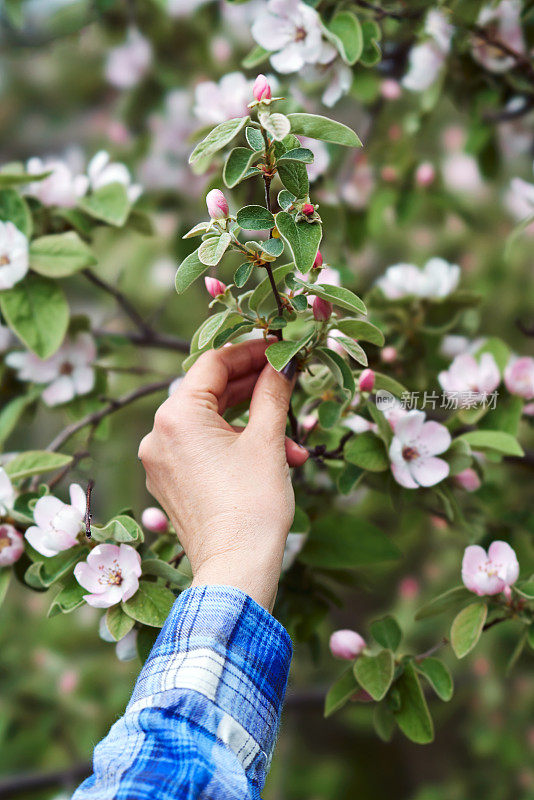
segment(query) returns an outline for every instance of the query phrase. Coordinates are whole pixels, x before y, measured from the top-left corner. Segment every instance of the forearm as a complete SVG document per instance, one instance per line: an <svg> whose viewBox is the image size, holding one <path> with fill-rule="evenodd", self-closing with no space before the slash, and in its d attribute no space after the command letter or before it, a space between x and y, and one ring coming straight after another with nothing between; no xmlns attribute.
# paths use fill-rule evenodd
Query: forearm
<svg viewBox="0 0 534 800"><path fill-rule="evenodd" d="M276 620L238 589L222 586L205 586L188 590L178 599L140 675L126 712L95 750L94 773L75 793L74 800L105 800L128 798L160 800L205 796L211 798L258 798L263 787L277 732L291 656L291 645L288 635Z"/></svg>

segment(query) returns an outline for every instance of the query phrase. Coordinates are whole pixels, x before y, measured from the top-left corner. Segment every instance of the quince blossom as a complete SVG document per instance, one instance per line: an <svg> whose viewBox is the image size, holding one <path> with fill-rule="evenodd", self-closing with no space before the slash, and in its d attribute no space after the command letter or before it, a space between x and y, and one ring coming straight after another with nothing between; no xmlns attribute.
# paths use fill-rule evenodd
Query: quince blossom
<svg viewBox="0 0 534 800"><path fill-rule="evenodd" d="M505 369L504 376L504 381L507 388L510 393L524 398L528 400L534 399L534 358L530 357L523 357L519 358L512 358Z"/></svg>
<svg viewBox="0 0 534 800"><path fill-rule="evenodd" d="M443 12L437 9L431 9L426 18L424 31L428 39L412 48L410 52L408 70L401 82L404 87L415 92L422 92L431 86L438 78L450 49L450 43L454 30L448 22Z"/></svg>
<svg viewBox="0 0 534 800"><path fill-rule="evenodd" d="M56 353L48 359L42 360L33 353L29 352L16 351L9 354L5 359L7 364L18 371L18 380L34 382L40 384L49 384L41 395L44 401L49 407L71 401L75 396L87 394L93 389L95 378L94 371L91 365L96 357L96 347L92 337L89 333L79 332L74 339L66 340Z"/></svg>
<svg viewBox="0 0 534 800"><path fill-rule="evenodd" d="M141 574L141 558L135 549L128 545L99 544L91 551L85 562L78 563L74 570L75 578L82 587L91 593L83 597L90 606L101 608L107 608L129 599L136 593L139 587L139 578Z"/></svg>
<svg viewBox="0 0 534 800"><path fill-rule="evenodd" d="M272 52L270 59L273 68L284 74L300 71L306 64L325 64L331 62L337 55L335 48L323 38L320 17L314 9L299 0L269 0L266 10L261 13L252 26L252 34L256 42L265 49Z"/></svg>
<svg viewBox="0 0 534 800"><path fill-rule="evenodd" d="M117 162L111 162L109 152L102 150L95 154L89 163L87 170L91 188L93 192L111 183L120 183L125 186L129 202L133 204L138 199L142 192L142 187L138 184L132 183L132 178L128 169L124 164Z"/></svg>
<svg viewBox="0 0 534 800"><path fill-rule="evenodd" d="M40 498L37 502L34 509L34 518L36 525L28 528L25 534L25 538L36 551L47 557L51 557L78 544L78 536L83 529L86 506L86 497L82 488L77 484L71 484L69 488L70 504L65 503L56 497L48 495Z"/></svg>
<svg viewBox="0 0 534 800"><path fill-rule="evenodd" d="M147 73L152 60L152 48L150 42L134 27L130 27L127 33L126 41L121 45L110 50L106 61L105 74L109 83L119 89L129 89L137 85Z"/></svg>
<svg viewBox="0 0 534 800"><path fill-rule="evenodd" d="M455 358L447 371L440 372L437 379L445 392L449 395L466 394L465 400L460 399L460 405L472 405L478 402L483 402L487 399L487 395L492 393L500 383L500 372L493 356L489 353L483 353L478 360L472 354L464 353Z"/></svg>
<svg viewBox="0 0 534 800"><path fill-rule="evenodd" d="M17 283L24 278L29 268L29 247L27 238L11 221L5 222L0 221L0 290L10 289Z"/></svg>
<svg viewBox="0 0 534 800"><path fill-rule="evenodd" d="M20 557L24 550L23 536L10 524L2 524L0 527L0 567L8 566L16 562Z"/></svg>
<svg viewBox="0 0 534 800"><path fill-rule="evenodd" d="M462 563L462 580L467 589L480 596L487 595L493 595L504 592L506 596L510 597L510 588L515 582L519 575L519 564L513 548L507 543L503 541L494 541L490 546L487 553L481 546L477 545L468 546L465 550Z"/></svg>
<svg viewBox="0 0 534 800"><path fill-rule="evenodd" d="M329 641L329 647L332 654L335 658L346 660L352 660L358 657L366 647L366 643L362 636L355 631L348 629L341 629L332 634Z"/></svg>
<svg viewBox="0 0 534 800"><path fill-rule="evenodd" d="M446 451L451 443L451 436L446 427L434 421L425 421L425 414L421 411L414 410L406 413L404 417L398 420L395 425L395 434L392 440L389 451L392 472L395 479L399 484L409 489L432 486L444 480L449 474L449 463L435 456Z"/></svg>
<svg viewBox="0 0 534 800"><path fill-rule="evenodd" d="M25 194L35 197L45 206L59 206L65 208L71 208L75 206L78 200L86 194L89 184L89 179L84 175L76 173L67 162L56 158L42 159L34 157L27 162L26 169L28 173L37 175L43 173L52 172L47 178L28 184L25 189Z"/></svg>
<svg viewBox="0 0 534 800"><path fill-rule="evenodd" d="M218 124L232 118L244 116L249 113L248 106L253 89L253 83L242 72L233 72L225 75L218 82L210 81L200 82L195 89L193 114L204 124Z"/></svg>
<svg viewBox="0 0 534 800"><path fill-rule="evenodd" d="M15 490L8 475L3 468L0 467L0 515L4 516L7 515L12 508L15 498Z"/></svg>
<svg viewBox="0 0 534 800"><path fill-rule="evenodd" d="M479 27L489 29L494 38L517 53L525 53L525 44L522 31L521 22L522 5L521 0L502 0L496 5L492 2L481 9L477 22ZM472 52L475 59L488 70L497 73L505 72L516 63L513 56L506 55L501 48L495 47L475 35Z"/></svg>
<svg viewBox="0 0 534 800"><path fill-rule="evenodd" d="M451 294L457 287L460 276L460 267L450 263L441 258L431 258L422 269L412 264L401 263L389 267L384 275L377 281L377 285L388 299L395 300L410 296L432 299L442 299Z"/></svg>

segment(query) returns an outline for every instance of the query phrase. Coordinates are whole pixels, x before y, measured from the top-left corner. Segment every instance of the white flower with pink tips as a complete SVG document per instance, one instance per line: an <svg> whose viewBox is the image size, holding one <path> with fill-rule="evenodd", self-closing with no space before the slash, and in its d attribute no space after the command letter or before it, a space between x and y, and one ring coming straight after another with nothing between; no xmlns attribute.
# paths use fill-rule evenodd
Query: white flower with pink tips
<svg viewBox="0 0 534 800"><path fill-rule="evenodd" d="M74 570L75 577L79 584L91 593L84 596L84 600L91 606L99 608L107 608L129 599L136 593L139 587L139 578L141 574L141 558L135 549L129 545L99 544L89 554L86 561L78 563Z"/></svg>

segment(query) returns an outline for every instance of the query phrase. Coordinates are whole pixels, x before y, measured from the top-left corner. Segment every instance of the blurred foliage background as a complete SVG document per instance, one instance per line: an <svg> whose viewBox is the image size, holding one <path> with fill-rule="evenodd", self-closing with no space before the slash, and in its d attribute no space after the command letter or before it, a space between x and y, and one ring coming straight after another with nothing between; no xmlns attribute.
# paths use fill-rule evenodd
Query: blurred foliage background
<svg viewBox="0 0 534 800"><path fill-rule="evenodd" d="M85 0L4 0L0 5L0 159L2 163L55 155L83 165L102 147L128 166L145 191L139 205L153 215L155 230L147 236L128 228L117 233L104 230L98 242L99 272L119 284L142 312L153 316L161 329L188 338L207 309L204 287L194 286L185 301L174 293L173 278L177 262L189 251L180 236L201 216L204 193L215 185L211 175L193 176L186 165L194 132L217 120L215 104L197 110L199 85L239 70L248 80L269 66L242 68L243 59L254 45L249 28L263 0L244 3ZM460 45L434 97L400 90L392 100L383 84L401 77L412 41L403 22L378 14L383 33L383 60L375 67L354 66L352 87L330 114L355 128L365 146L356 154L323 149L330 168L313 182L327 234L322 253L355 291L364 295L389 265L399 262L421 264L436 254L462 266L462 286L482 293L483 305L463 316L461 334L503 337L517 353L533 354L532 342L515 322L532 323L532 231L527 230L509 249L505 246L518 218L510 187L512 177L532 178L532 114L489 121L480 111L505 106L502 75L483 78L466 45ZM421 749L398 735L386 745L372 731L370 704L353 703L339 715L324 721L322 712L325 690L340 670L326 650L297 646L280 740L264 797L268 800L325 800L358 797L439 800L530 798L534 796L534 682L531 656L525 655L510 676L505 670L515 643L513 625L491 630L459 669L454 657L444 656L456 677L457 691L451 704L432 703L438 734L433 744ZM42 800L68 796L76 783L68 770L81 763L80 778L94 747L126 705L140 662L118 662L112 645L98 639L98 612L88 607L72 615L44 619L50 599L12 585L0 620L0 774L65 771L56 784L0 796ZM404 556L396 565L357 571L344 591L345 608L335 608L316 626L323 643L334 628L351 627L366 635L367 620L391 609L404 629L408 645L425 650L446 630L442 617L414 626L414 610L426 599L458 583L465 533L414 508L399 514L368 489L356 498L360 509L394 539ZM96 476L95 514L104 519L121 507L150 505L142 469L135 458L138 442L150 426L156 402L151 398L110 419L111 439L97 443L93 463L73 472L76 480ZM474 504L483 504L495 538L521 518L514 544L522 566L534 568L531 468L492 466ZM110 82L106 67L111 49L123 43L132 24L150 41L151 61L135 85L119 88ZM116 310L75 275L68 283L74 307L90 316L94 326L114 327ZM40 413L16 432L12 449L42 448L63 424L62 414ZM165 375L180 374L177 354L124 347L124 363ZM292 89L305 108L321 113L320 82L289 75ZM109 374L109 392L126 391L134 379L118 370L120 357ZM430 162L436 174L430 186L418 185L414 175L421 162ZM235 83L220 104L242 104ZM532 16L526 3L525 33L532 38ZM455 4L472 7L475 20L481 3ZM435 372L443 365L436 352ZM407 26L417 31L417 18Z"/></svg>

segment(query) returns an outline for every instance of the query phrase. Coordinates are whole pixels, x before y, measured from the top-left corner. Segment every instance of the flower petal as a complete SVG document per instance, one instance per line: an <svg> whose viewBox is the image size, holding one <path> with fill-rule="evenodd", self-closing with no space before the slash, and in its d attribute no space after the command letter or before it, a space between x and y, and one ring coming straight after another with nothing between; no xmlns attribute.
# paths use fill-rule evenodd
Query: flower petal
<svg viewBox="0 0 534 800"><path fill-rule="evenodd" d="M36 526L30 526L25 533L25 538L34 549L42 555L46 557L52 557L58 554L58 550L51 549L46 543L48 538L43 530Z"/></svg>
<svg viewBox="0 0 534 800"><path fill-rule="evenodd" d="M411 410L395 424L395 434L400 440L402 444L405 444L415 442L419 435L422 427L425 421L425 413L417 410Z"/></svg>
<svg viewBox="0 0 534 800"><path fill-rule="evenodd" d="M434 421L424 422L417 437L416 446L421 455L436 455L445 452L449 447L451 443L451 436L447 428L443 425Z"/></svg>
<svg viewBox="0 0 534 800"><path fill-rule="evenodd" d="M45 496L37 500L34 510L34 519L38 527L45 529L48 528L56 515L64 508L65 504L60 499L53 496Z"/></svg>
<svg viewBox="0 0 534 800"><path fill-rule="evenodd" d="M417 489L418 485L412 476L406 462L404 461L398 461L391 464L391 470L396 482L408 489Z"/></svg>
<svg viewBox="0 0 534 800"><path fill-rule="evenodd" d="M79 584L85 589L93 593L100 593L103 588L98 572L91 568L91 566L86 562L79 562L74 569L74 575Z"/></svg>
<svg viewBox="0 0 534 800"><path fill-rule="evenodd" d="M420 486L427 487L432 486L442 481L448 476L450 469L449 464L442 459L434 457L424 457L415 459L411 461L409 466L411 474Z"/></svg>
<svg viewBox="0 0 534 800"><path fill-rule="evenodd" d="M490 545L488 553L491 561L498 567L498 577L506 583L510 587L517 579L519 575L519 563L515 552L511 546L506 542L497 540Z"/></svg>

